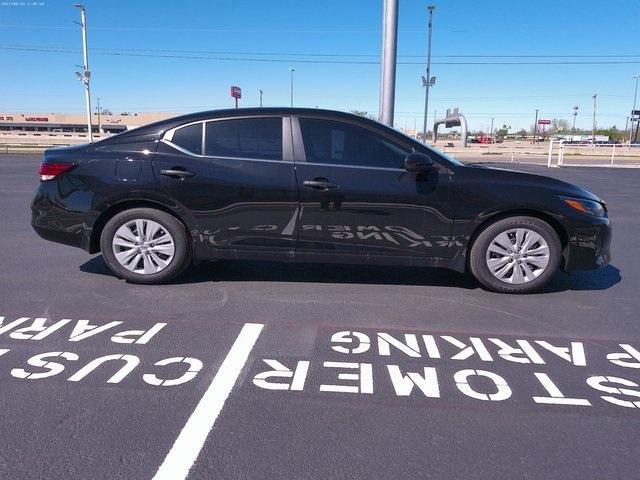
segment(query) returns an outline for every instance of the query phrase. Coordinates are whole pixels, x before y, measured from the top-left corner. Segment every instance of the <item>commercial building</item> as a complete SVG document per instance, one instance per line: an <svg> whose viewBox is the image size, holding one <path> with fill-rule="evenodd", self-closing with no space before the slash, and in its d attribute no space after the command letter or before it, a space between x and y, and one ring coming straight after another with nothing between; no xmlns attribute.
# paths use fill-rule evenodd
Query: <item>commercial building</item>
<svg viewBox="0 0 640 480"><path fill-rule="evenodd" d="M39 112L33 113L0 112L0 132L63 133L61 134L87 133L87 124L86 115L80 114L45 113ZM177 113L149 112L139 113L104 114L94 113L92 121L94 133L115 134L157 121L175 116Z"/></svg>

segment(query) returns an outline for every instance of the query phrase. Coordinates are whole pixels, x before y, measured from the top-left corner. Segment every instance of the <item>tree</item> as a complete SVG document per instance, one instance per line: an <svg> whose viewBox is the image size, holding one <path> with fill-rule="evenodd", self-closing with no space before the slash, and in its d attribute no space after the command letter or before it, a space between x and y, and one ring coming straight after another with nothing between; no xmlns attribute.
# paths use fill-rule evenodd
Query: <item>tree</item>
<svg viewBox="0 0 640 480"><path fill-rule="evenodd" d="M352 114L367 118L369 119L376 120L377 118L376 116L365 111L352 110L351 112Z"/></svg>
<svg viewBox="0 0 640 480"><path fill-rule="evenodd" d="M626 132L619 130L615 125L608 129L596 129L596 135L604 135L608 136L610 141L614 141L619 143L623 142L626 138Z"/></svg>
<svg viewBox="0 0 640 480"><path fill-rule="evenodd" d="M552 120L551 127L551 132L554 133L569 131L569 122L565 119L559 119L555 118Z"/></svg>
<svg viewBox="0 0 640 480"><path fill-rule="evenodd" d="M510 127L505 124L504 123L501 129L496 130L495 134L496 140L504 140L508 133L508 131Z"/></svg>

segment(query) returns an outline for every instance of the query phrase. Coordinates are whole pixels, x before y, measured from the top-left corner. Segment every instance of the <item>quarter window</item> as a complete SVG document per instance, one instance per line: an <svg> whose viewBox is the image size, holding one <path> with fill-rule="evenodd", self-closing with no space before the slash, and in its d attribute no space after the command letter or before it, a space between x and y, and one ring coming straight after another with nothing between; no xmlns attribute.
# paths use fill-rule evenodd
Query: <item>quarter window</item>
<svg viewBox="0 0 640 480"><path fill-rule="evenodd" d="M282 135L282 120L279 116L272 118L258 118L212 121L206 123L205 146L205 155L219 157L232 157L256 159L283 160Z"/></svg>
<svg viewBox="0 0 640 480"><path fill-rule="evenodd" d="M300 118L300 123L307 161L314 163L321 163L403 169L403 162L405 157L410 151L362 127L342 122L309 118Z"/></svg>
<svg viewBox="0 0 640 480"><path fill-rule="evenodd" d="M192 153L200 155L202 150L202 123L192 124L178 129L174 131L171 142L176 145Z"/></svg>

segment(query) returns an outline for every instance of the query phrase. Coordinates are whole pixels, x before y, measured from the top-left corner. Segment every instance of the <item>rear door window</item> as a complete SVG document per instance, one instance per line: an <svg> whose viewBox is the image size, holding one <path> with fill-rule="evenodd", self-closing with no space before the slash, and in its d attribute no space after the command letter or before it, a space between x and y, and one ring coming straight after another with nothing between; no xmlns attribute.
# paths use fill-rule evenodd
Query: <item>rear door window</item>
<svg viewBox="0 0 640 480"><path fill-rule="evenodd" d="M283 154L282 117L266 117L264 118L251 118L210 121L206 123L205 142L205 155L216 157L229 157L255 159L282 160Z"/></svg>

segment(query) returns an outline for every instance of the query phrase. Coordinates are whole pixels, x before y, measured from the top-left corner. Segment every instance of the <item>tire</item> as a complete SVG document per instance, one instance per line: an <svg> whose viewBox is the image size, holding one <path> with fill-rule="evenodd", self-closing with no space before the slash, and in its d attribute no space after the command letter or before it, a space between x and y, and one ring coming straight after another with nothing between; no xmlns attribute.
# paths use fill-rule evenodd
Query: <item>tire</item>
<svg viewBox="0 0 640 480"><path fill-rule="evenodd" d="M167 282L181 274L191 264L191 251L189 238L183 224L173 216L163 211L150 208L134 208L117 214L108 221L101 233L100 245L104 260L111 271L117 276L131 283L148 284L158 284ZM140 225L143 231L143 237L138 236Z"/></svg>
<svg viewBox="0 0 640 480"><path fill-rule="evenodd" d="M490 290L503 293L530 293L538 290L548 283L558 270L561 258L561 242L555 230L547 223L535 217L523 216L515 216L499 220L486 227L477 237L471 248L469 266L472 274L484 287ZM507 249L507 239L513 248Z"/></svg>

